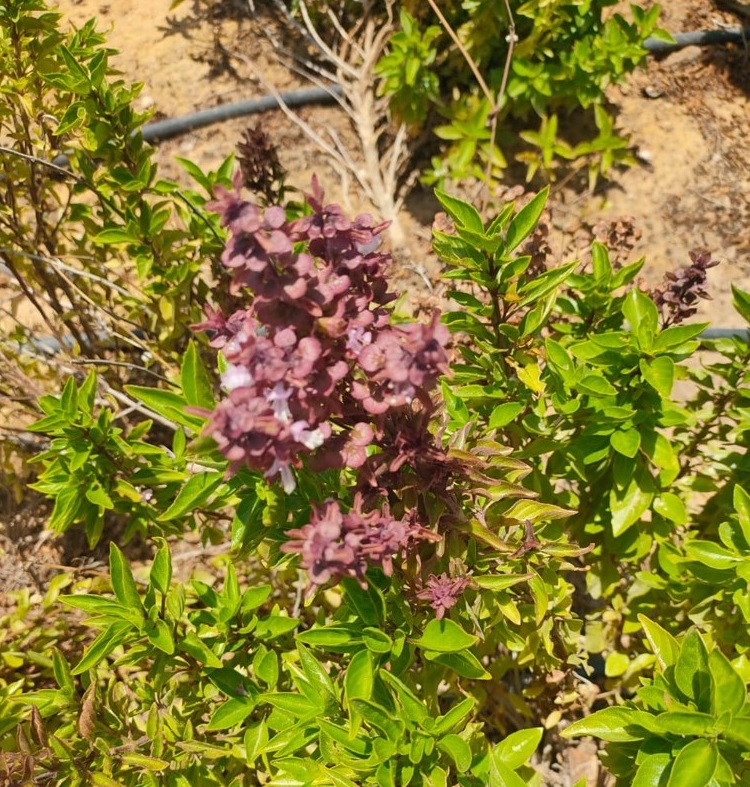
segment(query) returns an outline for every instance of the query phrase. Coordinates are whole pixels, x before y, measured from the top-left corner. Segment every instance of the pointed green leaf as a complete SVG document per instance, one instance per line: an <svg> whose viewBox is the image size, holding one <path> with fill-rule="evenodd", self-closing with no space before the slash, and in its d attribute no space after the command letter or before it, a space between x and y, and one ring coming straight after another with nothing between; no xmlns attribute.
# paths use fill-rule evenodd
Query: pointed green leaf
<svg viewBox="0 0 750 787"><path fill-rule="evenodd" d="M640 613L637 618L643 627L651 649L656 657L662 670L675 664L679 655L679 646L676 639L668 632L655 622Z"/></svg>
<svg viewBox="0 0 750 787"><path fill-rule="evenodd" d="M213 409L215 404L211 381L207 371L201 359L195 343L191 340L185 353L181 367L181 386L187 402L190 406Z"/></svg>
<svg viewBox="0 0 750 787"><path fill-rule="evenodd" d="M119 602L130 609L142 612L143 607L131 569L123 554L114 542L110 542L110 555L109 559L111 583L115 596Z"/></svg>
<svg viewBox="0 0 750 787"><path fill-rule="evenodd" d="M545 187L525 206L515 215L508 228L505 241L505 254L509 254L532 233L538 222L544 209L549 193L549 187Z"/></svg>

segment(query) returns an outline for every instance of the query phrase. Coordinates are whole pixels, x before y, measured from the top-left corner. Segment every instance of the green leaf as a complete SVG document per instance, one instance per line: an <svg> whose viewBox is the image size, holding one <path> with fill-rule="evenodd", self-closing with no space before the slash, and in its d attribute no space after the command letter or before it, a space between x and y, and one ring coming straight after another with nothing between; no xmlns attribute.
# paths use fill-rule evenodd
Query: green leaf
<svg viewBox="0 0 750 787"><path fill-rule="evenodd" d="M102 631L85 651L81 660L71 672L75 675L82 674L97 665L128 638L133 632L132 626L124 622L117 622L109 625L106 629Z"/></svg>
<svg viewBox="0 0 750 787"><path fill-rule="evenodd" d="M614 651L608 655L605 662L605 676L610 678L622 676L627 670L630 665L630 658L625 654Z"/></svg>
<svg viewBox="0 0 750 787"><path fill-rule="evenodd" d="M635 287L628 294L623 302L622 311L630 326L631 330L635 335L642 350L650 350L653 344L653 340L658 330L659 317L657 309L651 298Z"/></svg>
<svg viewBox="0 0 750 787"><path fill-rule="evenodd" d="M489 680L492 676L484 668L477 658L470 651L456 652L439 652L424 650L423 653L424 658L445 667L449 670L463 677L474 680Z"/></svg>
<svg viewBox="0 0 750 787"><path fill-rule="evenodd" d="M337 703L337 698L335 689L328 673L307 648L298 643L298 652L302 669L307 680L317 696L321 698L327 706L330 701Z"/></svg>
<svg viewBox="0 0 750 787"><path fill-rule="evenodd" d="M266 649L265 646L260 646L253 659L253 667L256 677L264 682L269 688L273 688L277 685L279 676L279 658L275 651Z"/></svg>
<svg viewBox="0 0 750 787"><path fill-rule="evenodd" d="M715 649L709 654L708 661L712 687L711 697L712 711L713 715L717 717L727 711L733 714L739 714L748 698L745 682L724 654L719 649Z"/></svg>
<svg viewBox="0 0 750 787"><path fill-rule="evenodd" d="M735 285L732 285L732 301L735 308L746 322L750 323L750 293L745 292Z"/></svg>
<svg viewBox="0 0 750 787"><path fill-rule="evenodd" d="M573 262L550 270L528 281L518 289L518 294L521 299L517 306L524 307L540 299L549 293L557 290L574 271L578 263Z"/></svg>
<svg viewBox="0 0 750 787"><path fill-rule="evenodd" d="M178 641L178 648L187 653L200 663L208 667L218 669L222 668L223 663L203 641L198 636L195 632L189 632Z"/></svg>
<svg viewBox="0 0 750 787"><path fill-rule="evenodd" d="M210 378L198 352L195 342L191 340L185 353L181 367L181 374L180 378L181 386L187 402L190 406L205 408L210 410L214 408L215 402Z"/></svg>
<svg viewBox="0 0 750 787"><path fill-rule="evenodd" d="M324 709L322 704L315 703L306 697L292 692L281 692L279 693L268 693L260 695L260 700L288 712L299 718L310 718L323 713Z"/></svg>
<svg viewBox="0 0 750 787"><path fill-rule="evenodd" d="M697 712L675 711L668 711L655 717L654 722L655 728L662 733L675 735L704 736L710 735L717 720L711 715Z"/></svg>
<svg viewBox="0 0 750 787"><path fill-rule="evenodd" d="M675 664L679 655L679 646L676 639L672 635L651 619L639 613L638 619L643 627L651 649L656 657L662 670Z"/></svg>
<svg viewBox="0 0 750 787"><path fill-rule="evenodd" d="M172 570L170 551L167 542L162 538L156 538L154 540L158 547L149 575L150 583L163 594L167 593L171 584Z"/></svg>
<svg viewBox="0 0 750 787"><path fill-rule="evenodd" d="M609 256L609 252L605 245L597 241L593 241L591 250L592 264L594 276L597 282L608 284L611 278L613 269Z"/></svg>
<svg viewBox="0 0 750 787"><path fill-rule="evenodd" d="M647 468L640 462L635 462L635 473L624 488L614 485L610 491L610 503L612 532L615 537L620 536L629 528L636 523L650 506L654 496L654 482Z"/></svg>
<svg viewBox="0 0 750 787"><path fill-rule="evenodd" d="M700 335L711 323L696 323L698 324L672 326L665 329L656 337L653 347L654 352L662 352L678 348Z"/></svg>
<svg viewBox="0 0 750 787"><path fill-rule="evenodd" d="M653 507L655 512L678 525L685 525L688 521L688 514L684 503L676 494L669 492L662 492L654 501Z"/></svg>
<svg viewBox="0 0 750 787"><path fill-rule="evenodd" d="M218 706L211 716L208 724L205 731L213 731L230 729L242 723L256 708L257 700L246 697L239 697L230 699Z"/></svg>
<svg viewBox="0 0 750 787"><path fill-rule="evenodd" d="M122 762L143 769L154 772L159 772L165 770L170 767L170 764L164 760L134 752L121 754Z"/></svg>
<svg viewBox="0 0 750 787"><path fill-rule="evenodd" d="M525 206L515 215L508 228L505 240L505 254L509 254L529 236L536 226L544 209L549 193L549 187L545 187Z"/></svg>
<svg viewBox="0 0 750 787"><path fill-rule="evenodd" d="M534 577L534 574L529 573L527 574L483 575L473 577L473 582L482 588L496 592L504 590L522 582L527 581Z"/></svg>
<svg viewBox="0 0 750 787"><path fill-rule="evenodd" d="M106 245L122 243L133 243L138 240L133 231L125 228L108 228L91 237L93 243Z"/></svg>
<svg viewBox="0 0 750 787"><path fill-rule="evenodd" d="M715 744L704 739L698 739L689 743L680 750L675 759L672 767L667 787L709 787L718 763L718 751Z"/></svg>
<svg viewBox="0 0 750 787"><path fill-rule="evenodd" d="M666 787L672 761L672 755L667 752L658 752L660 753L648 754L642 759L632 783L631 787Z"/></svg>
<svg viewBox="0 0 750 787"><path fill-rule="evenodd" d="M544 729L541 727L519 730L507 736L495 746L492 757L496 757L510 769L515 770L526 764L537 748L541 741Z"/></svg>
<svg viewBox="0 0 750 787"><path fill-rule="evenodd" d="M169 626L164 620L158 619L151 625L147 625L146 629L146 633L149 640L153 645L168 655L173 654L175 649L173 637Z"/></svg>
<svg viewBox="0 0 750 787"><path fill-rule="evenodd" d="M708 655L702 639L695 629L691 629L687 634L681 644L680 651L674 670L674 679L677 686L685 696L695 701L700 710L710 711L710 674L708 664Z"/></svg>
<svg viewBox="0 0 750 787"><path fill-rule="evenodd" d="M111 582L114 594L119 602L130 609L142 612L143 607L131 569L123 554L114 542L110 542L110 550L109 561Z"/></svg>
<svg viewBox="0 0 750 787"><path fill-rule="evenodd" d="M438 200L448 215L459 225L477 233L484 234L484 225L480 215L474 206L460 199L450 195L444 192L439 189L435 189L435 195Z"/></svg>
<svg viewBox="0 0 750 787"><path fill-rule="evenodd" d="M459 652L477 643L477 637L467 633L457 624L447 618L439 620L431 620L420 637L413 642L422 649L437 652Z"/></svg>
<svg viewBox="0 0 750 787"><path fill-rule="evenodd" d="M610 437L610 442L613 448L619 453L630 458L634 458L638 452L641 442L640 432L636 429L629 429L614 431Z"/></svg>
<svg viewBox="0 0 750 787"><path fill-rule="evenodd" d="M584 376L575 386L577 390L589 395L598 396L615 396L617 391L611 383L602 376L594 374L590 374Z"/></svg>
<svg viewBox="0 0 750 787"><path fill-rule="evenodd" d="M666 399L670 397L674 383L674 373L675 365L673 360L667 356L661 356L649 361L642 359L639 363L642 378L659 393L662 398Z"/></svg>
<svg viewBox="0 0 750 787"><path fill-rule="evenodd" d="M525 405L517 402L506 402L494 408L490 416L489 425L489 429L498 429L503 427L510 423L525 410Z"/></svg>
<svg viewBox="0 0 750 787"><path fill-rule="evenodd" d="M394 717L384 708L370 700L355 698L350 701L350 707L356 711L364 720L368 725L384 733L387 738L391 741L400 743L404 732L404 725L402 721Z"/></svg>
<svg viewBox="0 0 750 787"><path fill-rule="evenodd" d="M164 522L172 520L193 512L209 499L214 492L224 481L224 473L217 471L205 471L197 473L189 478L170 506L157 517L157 521Z"/></svg>
<svg viewBox="0 0 750 787"><path fill-rule="evenodd" d="M596 737L609 742L621 742L641 740L645 737L645 733L637 723L638 712L628 707L620 706L603 709L575 722L561 732L562 737L571 738L586 735Z"/></svg>
<svg viewBox="0 0 750 787"><path fill-rule="evenodd" d="M354 699L371 699L374 683L373 658L368 650L361 650L352 657L344 675L344 690L346 698L349 703Z"/></svg>
<svg viewBox="0 0 750 787"><path fill-rule="evenodd" d="M471 698L467 698L450 709L447 713L436 720L434 724L430 729L431 736L436 736L449 733L464 722L474 708L476 702Z"/></svg>
<svg viewBox="0 0 750 787"><path fill-rule="evenodd" d="M169 391L141 386L127 385L125 389L127 393L146 405L149 409L175 423L183 426L195 433L200 431L205 421L203 418L185 413L186 400L177 394Z"/></svg>
<svg viewBox="0 0 750 787"><path fill-rule="evenodd" d="M468 771L471 765L472 759L472 753L468 743L456 734L449 734L438 740L437 745L438 749L448 754L453 761L456 769L459 773L464 773Z"/></svg>
<svg viewBox="0 0 750 787"><path fill-rule="evenodd" d="M746 542L750 545L750 496L740 484L735 484L733 491L733 504Z"/></svg>
<svg viewBox="0 0 750 787"><path fill-rule="evenodd" d="M264 750L268 742L268 726L264 720L252 726L247 728L244 737L244 741L246 760L247 764L251 766Z"/></svg>
<svg viewBox="0 0 750 787"><path fill-rule="evenodd" d="M299 641L309 645L325 647L338 647L355 645L362 642L361 634L355 626L350 627L333 625L324 627L307 630L294 636Z"/></svg>
<svg viewBox="0 0 750 787"><path fill-rule="evenodd" d="M729 570L736 569L743 559L718 544L711 541L697 540L687 541L684 548L687 557L713 569L720 570Z"/></svg>

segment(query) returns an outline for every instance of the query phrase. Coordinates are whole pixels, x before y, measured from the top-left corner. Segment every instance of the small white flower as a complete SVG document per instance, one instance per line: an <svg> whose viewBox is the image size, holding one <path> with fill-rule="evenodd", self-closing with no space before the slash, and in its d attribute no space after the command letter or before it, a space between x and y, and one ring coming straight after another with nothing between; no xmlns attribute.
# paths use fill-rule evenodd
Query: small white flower
<svg viewBox="0 0 750 787"><path fill-rule="evenodd" d="M288 405L288 400L293 393L292 389L286 387L282 382L278 382L271 391L266 391L265 398L271 405L277 419L288 424L291 420L291 412Z"/></svg>
<svg viewBox="0 0 750 787"><path fill-rule="evenodd" d="M292 471L289 465L285 463L281 463L278 459L274 459L272 466L265 474L265 478L271 478L278 473L284 490L287 495L293 492L296 487L296 480Z"/></svg>
<svg viewBox="0 0 750 787"><path fill-rule="evenodd" d="M303 445L310 450L314 450L318 448L324 443L325 437L319 427L314 430L306 429L309 425L304 421L298 421L293 424L290 430L295 441Z"/></svg>
<svg viewBox="0 0 750 787"><path fill-rule="evenodd" d="M229 364L221 376L222 386L229 392L237 388L249 386L253 384L253 379L251 374L247 368L239 365Z"/></svg>

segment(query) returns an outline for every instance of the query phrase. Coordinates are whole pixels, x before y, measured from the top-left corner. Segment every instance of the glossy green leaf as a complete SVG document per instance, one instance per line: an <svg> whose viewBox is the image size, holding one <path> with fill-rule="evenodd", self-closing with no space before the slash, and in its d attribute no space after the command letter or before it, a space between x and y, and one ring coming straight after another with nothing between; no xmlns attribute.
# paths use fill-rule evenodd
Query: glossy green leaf
<svg viewBox="0 0 750 787"><path fill-rule="evenodd" d="M114 594L118 601L125 606L133 610L142 611L143 607L130 566L123 554L114 542L110 543L109 565L110 569L110 577Z"/></svg>
<svg viewBox="0 0 750 787"><path fill-rule="evenodd" d="M490 416L489 425L489 429L498 429L507 425L516 419L525 409L525 405L517 402L506 402L494 408Z"/></svg>
<svg viewBox="0 0 750 787"><path fill-rule="evenodd" d="M486 671L477 658L470 651L456 652L438 652L425 650L423 653L424 658L445 667L450 671L467 678L475 680L487 680L491 678L490 673Z"/></svg>
<svg viewBox="0 0 750 787"><path fill-rule="evenodd" d="M505 241L505 253L509 254L529 236L537 224L544 209L549 193L549 187L545 187L513 217L507 231Z"/></svg>
<svg viewBox="0 0 750 787"><path fill-rule="evenodd" d="M72 671L72 675L79 675L96 666L119 646L132 636L132 628L129 624L116 622L111 624L97 636L95 640L85 649L83 657Z"/></svg>
<svg viewBox="0 0 750 787"><path fill-rule="evenodd" d="M617 536L621 535L629 528L638 521L649 508L654 497L655 488L653 479L648 470L641 462L636 462L634 466L634 473L629 482L624 488L612 487L610 494L610 508L612 516L611 522L613 535Z"/></svg>
<svg viewBox="0 0 750 787"><path fill-rule="evenodd" d="M631 787L666 787L669 778L672 760L671 753L661 753L648 754L642 759L632 783Z"/></svg>
<svg viewBox="0 0 750 787"><path fill-rule="evenodd" d="M654 718L655 729L666 734L696 736L706 736L710 735L715 725L715 720L713 716L695 711L691 712L683 711L670 711L660 714Z"/></svg>
<svg viewBox="0 0 750 787"><path fill-rule="evenodd" d="M675 664L679 655L679 646L675 638L658 624L640 613L637 618L643 627L651 649L656 657L662 670Z"/></svg>
<svg viewBox="0 0 750 787"><path fill-rule="evenodd" d="M256 701L252 699L244 697L239 697L230 699L219 705L212 714L206 727L207 731L227 730L232 728L243 722L254 710L256 706Z"/></svg>
<svg viewBox="0 0 750 787"><path fill-rule="evenodd" d="M477 643L477 637L467 633L457 624L449 619L445 618L440 620L431 620L420 637L414 640L414 644L424 650L439 652L459 652Z"/></svg>
<svg viewBox="0 0 750 787"><path fill-rule="evenodd" d="M207 371L201 359L194 341L190 341L182 360L180 380L181 385L187 404L191 406L204 408L210 410L214 408L215 402L211 382Z"/></svg>
<svg viewBox="0 0 750 787"><path fill-rule="evenodd" d="M158 547L152 565L149 576L150 581L153 586L163 594L168 593L171 582L172 570L170 551L167 542L162 538L155 538L154 540Z"/></svg>
<svg viewBox="0 0 750 787"><path fill-rule="evenodd" d="M156 647L168 655L173 654L175 649L174 641L170 627L164 620L157 619L153 625L147 624L145 631L149 641Z"/></svg>
<svg viewBox="0 0 750 787"><path fill-rule="evenodd" d="M508 735L501 741L495 745L492 758L496 758L510 769L515 770L526 764L538 747L544 731L543 727L537 727L517 731Z"/></svg>
<svg viewBox="0 0 750 787"><path fill-rule="evenodd" d="M745 682L724 654L716 648L709 654L708 663L711 681L712 714L717 717L727 711L733 714L739 714L748 698Z"/></svg>
<svg viewBox="0 0 750 787"><path fill-rule="evenodd" d="M619 453L630 458L634 458L637 454L641 443L641 437L639 431L631 428L631 429L618 430L612 433L610 440L612 447Z"/></svg>
<svg viewBox="0 0 750 787"><path fill-rule="evenodd" d="M590 735L611 742L621 742L641 740L648 734L635 722L639 717L637 712L628 707L621 706L605 708L575 722L562 731L561 735L566 738L578 737L584 735Z"/></svg>
<svg viewBox="0 0 750 787"><path fill-rule="evenodd" d="M622 309L623 315L628 322L632 331L637 337L641 348L645 350L651 349L654 337L658 329L659 315L656 307L651 298L634 286L626 296Z"/></svg>
<svg viewBox="0 0 750 787"><path fill-rule="evenodd" d="M667 787L709 787L718 763L718 751L715 744L704 739L698 739L687 744L679 751L673 763Z"/></svg>
<svg viewBox="0 0 750 787"><path fill-rule="evenodd" d="M708 655L702 639L695 629L691 629L687 634L681 644L680 651L674 670L674 678L677 685L684 695L696 702L699 710L710 711L710 674L708 664Z"/></svg>
<svg viewBox="0 0 750 787"><path fill-rule="evenodd" d="M447 194L439 189L435 189L435 195L445 211L459 225L477 233L484 234L484 225L480 215L474 206L454 196Z"/></svg>
<svg viewBox="0 0 750 787"><path fill-rule="evenodd" d="M732 283L731 287L732 293L732 302L735 308L740 315L746 322L750 323L750 293L744 291Z"/></svg>
<svg viewBox="0 0 750 787"><path fill-rule="evenodd" d="M675 367L674 361L670 358L666 356L661 356L649 361L645 360L640 360L640 370L643 377L661 396L666 399L670 397L674 383Z"/></svg>
<svg viewBox="0 0 750 787"><path fill-rule="evenodd" d="M157 521L166 522L192 513L209 500L212 495L224 481L224 472L205 471L197 473L189 478L169 507L157 517Z"/></svg>
<svg viewBox="0 0 750 787"><path fill-rule="evenodd" d="M471 765L472 759L471 749L467 743L462 738L455 734L450 734L443 737L437 741L437 748L448 754L453 761L456 769L459 773L464 773L468 771Z"/></svg>

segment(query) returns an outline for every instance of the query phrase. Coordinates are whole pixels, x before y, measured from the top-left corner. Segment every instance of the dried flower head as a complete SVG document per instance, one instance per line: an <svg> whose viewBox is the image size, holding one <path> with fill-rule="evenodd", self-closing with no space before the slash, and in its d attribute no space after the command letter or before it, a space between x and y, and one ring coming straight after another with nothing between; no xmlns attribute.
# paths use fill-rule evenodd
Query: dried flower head
<svg viewBox="0 0 750 787"><path fill-rule="evenodd" d="M707 270L719 264L719 262L711 259L711 252L703 252L691 251L690 256L693 264L665 274L665 280L661 287L653 291L652 296L654 301L662 316L662 327L679 324L686 319L696 313L699 299L711 299L710 294L706 291L705 286L707 279Z"/></svg>
<svg viewBox="0 0 750 787"><path fill-rule="evenodd" d="M237 145L238 159L244 186L250 190L262 196L267 204L274 204L283 200L285 185L286 172L280 162L277 148L260 126L260 124L245 130L243 135L244 140Z"/></svg>

